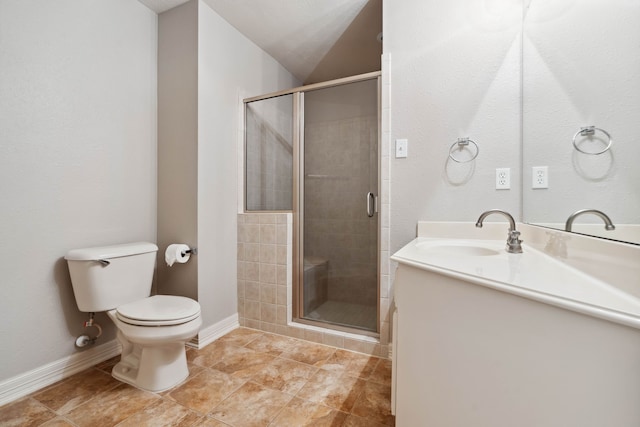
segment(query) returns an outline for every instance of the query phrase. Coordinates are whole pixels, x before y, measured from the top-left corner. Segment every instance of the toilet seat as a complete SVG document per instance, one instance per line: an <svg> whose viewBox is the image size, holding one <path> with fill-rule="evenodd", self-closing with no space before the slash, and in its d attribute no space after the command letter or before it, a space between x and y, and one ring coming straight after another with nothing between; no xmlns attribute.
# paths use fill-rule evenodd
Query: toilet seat
<svg viewBox="0 0 640 427"><path fill-rule="evenodd" d="M160 295L156 295L151 297L146 298L119 306L116 310L116 315L119 320L130 325L143 326L166 326L183 324L195 319L200 315L200 305L195 301L189 298L178 296Z"/></svg>

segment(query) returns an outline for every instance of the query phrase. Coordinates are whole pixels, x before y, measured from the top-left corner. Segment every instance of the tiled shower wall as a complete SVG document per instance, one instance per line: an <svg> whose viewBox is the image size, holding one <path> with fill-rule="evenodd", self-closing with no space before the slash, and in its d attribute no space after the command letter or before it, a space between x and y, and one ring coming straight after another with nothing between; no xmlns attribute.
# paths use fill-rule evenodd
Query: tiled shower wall
<svg viewBox="0 0 640 427"><path fill-rule="evenodd" d="M292 213L247 213L238 215L238 308L240 324L251 328L298 338L383 357L388 357L388 326L382 325L380 341L367 337L299 324L291 323L292 305ZM381 301L381 309L388 311L389 303Z"/></svg>

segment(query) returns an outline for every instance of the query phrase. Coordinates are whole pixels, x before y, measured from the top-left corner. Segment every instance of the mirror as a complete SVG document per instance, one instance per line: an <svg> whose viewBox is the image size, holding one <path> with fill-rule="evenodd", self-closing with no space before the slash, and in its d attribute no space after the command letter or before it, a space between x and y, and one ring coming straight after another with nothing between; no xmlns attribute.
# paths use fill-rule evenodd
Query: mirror
<svg viewBox="0 0 640 427"><path fill-rule="evenodd" d="M525 14L523 30L523 201L524 221L531 224L563 229L569 216L582 209L595 209L607 214L615 226L616 230L605 230L605 223L600 216L589 212L576 216L571 231L617 240L640 244L640 24L640 0L531 0ZM548 181L548 188L531 188L535 186L544 187L545 175ZM547 166L547 171L535 168Z"/></svg>

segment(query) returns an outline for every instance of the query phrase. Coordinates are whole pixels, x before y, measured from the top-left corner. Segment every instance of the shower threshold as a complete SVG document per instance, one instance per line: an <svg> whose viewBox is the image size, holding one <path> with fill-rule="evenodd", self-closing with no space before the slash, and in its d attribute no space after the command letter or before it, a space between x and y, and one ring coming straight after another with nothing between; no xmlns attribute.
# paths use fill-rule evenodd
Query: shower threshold
<svg viewBox="0 0 640 427"><path fill-rule="evenodd" d="M367 305L330 300L325 302L302 318L303 319L345 327L365 330L371 332L376 332L377 308L375 305Z"/></svg>

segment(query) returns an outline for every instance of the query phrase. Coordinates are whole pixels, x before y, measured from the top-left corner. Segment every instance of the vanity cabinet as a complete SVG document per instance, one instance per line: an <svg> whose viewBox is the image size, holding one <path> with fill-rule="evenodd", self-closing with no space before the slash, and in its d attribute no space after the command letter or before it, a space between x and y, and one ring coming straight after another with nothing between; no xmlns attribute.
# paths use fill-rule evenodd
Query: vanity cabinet
<svg viewBox="0 0 640 427"><path fill-rule="evenodd" d="M640 426L640 334L638 329L489 287L482 283L465 280L457 275L400 262L395 277L395 298L397 309L395 317L393 391L397 426L472 427L636 427Z"/></svg>

